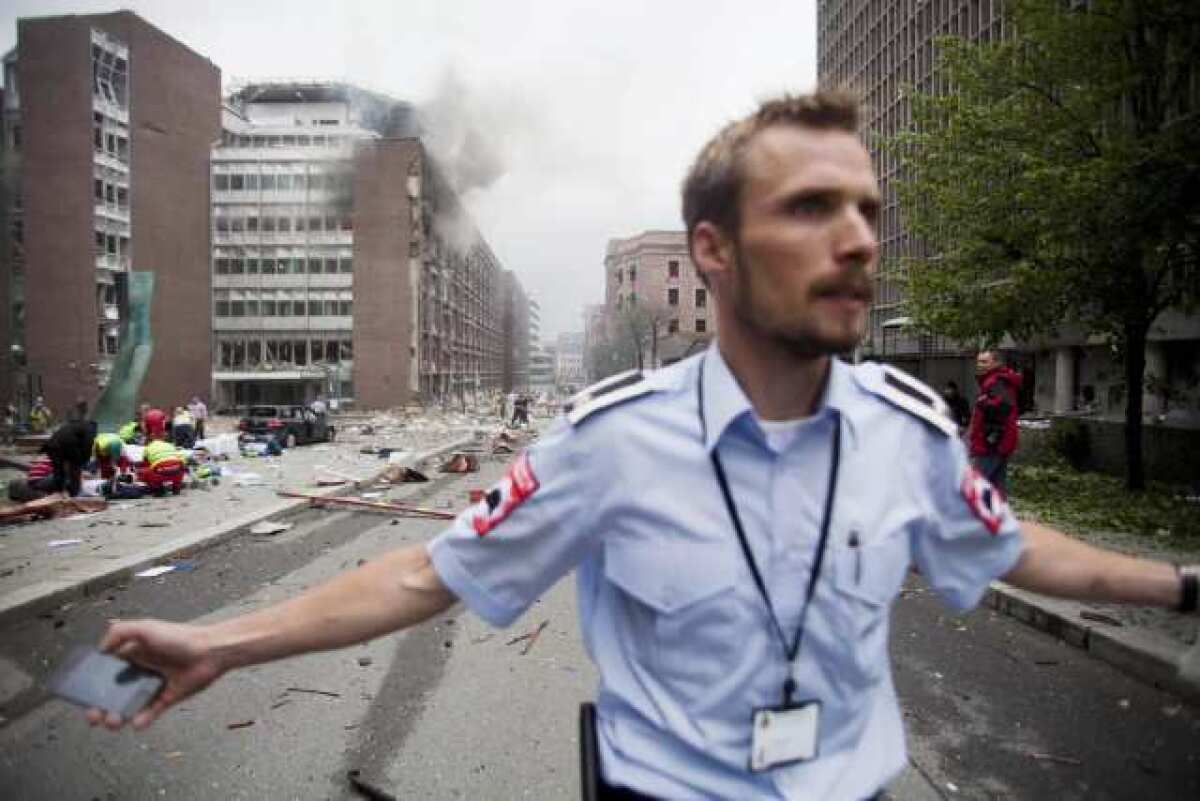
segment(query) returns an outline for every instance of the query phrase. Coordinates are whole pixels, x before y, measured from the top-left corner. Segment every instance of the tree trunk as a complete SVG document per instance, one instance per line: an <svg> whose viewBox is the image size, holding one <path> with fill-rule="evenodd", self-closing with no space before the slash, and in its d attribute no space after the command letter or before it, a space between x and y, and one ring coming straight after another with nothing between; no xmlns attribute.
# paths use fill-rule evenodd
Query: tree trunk
<svg viewBox="0 0 1200 801"><path fill-rule="evenodd" d="M1145 489L1144 461L1142 451L1143 429L1143 390L1145 367L1145 349L1149 325L1140 321L1130 321L1125 324L1125 379L1127 391L1125 419L1126 487L1132 491L1141 491Z"/></svg>

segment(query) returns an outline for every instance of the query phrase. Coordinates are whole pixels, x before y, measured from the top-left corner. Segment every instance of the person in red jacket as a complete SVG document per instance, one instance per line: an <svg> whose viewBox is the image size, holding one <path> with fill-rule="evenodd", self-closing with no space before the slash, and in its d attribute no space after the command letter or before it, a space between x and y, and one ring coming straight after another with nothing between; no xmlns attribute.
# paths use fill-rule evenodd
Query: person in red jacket
<svg viewBox="0 0 1200 801"><path fill-rule="evenodd" d="M979 351L976 360L976 372L979 388L968 429L968 447L973 466L996 487L1006 494L1006 464L1017 445L1018 394L1023 376L1000 362L994 351Z"/></svg>

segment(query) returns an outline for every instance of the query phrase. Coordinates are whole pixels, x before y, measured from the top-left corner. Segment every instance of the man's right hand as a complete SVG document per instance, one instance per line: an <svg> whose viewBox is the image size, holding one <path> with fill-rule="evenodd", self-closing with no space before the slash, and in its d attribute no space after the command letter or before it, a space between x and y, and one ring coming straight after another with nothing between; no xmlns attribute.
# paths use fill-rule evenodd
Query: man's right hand
<svg viewBox="0 0 1200 801"><path fill-rule="evenodd" d="M164 687L152 702L128 721L116 714L93 707L87 711L87 719L93 725L102 724L115 732L130 722L136 730L146 728L171 706L204 689L225 672L208 641L205 627L154 620L113 621L100 644L101 650L161 673L165 679Z"/></svg>

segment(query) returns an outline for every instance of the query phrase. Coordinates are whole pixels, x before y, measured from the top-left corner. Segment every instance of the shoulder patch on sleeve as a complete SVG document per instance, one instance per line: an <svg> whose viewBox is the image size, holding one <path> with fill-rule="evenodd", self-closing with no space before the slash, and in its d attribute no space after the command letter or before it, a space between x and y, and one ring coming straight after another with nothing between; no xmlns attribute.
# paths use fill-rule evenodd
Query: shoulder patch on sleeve
<svg viewBox="0 0 1200 801"><path fill-rule="evenodd" d="M631 370L607 378L585 389L570 399L564 407L564 412L571 425L577 425L596 412L653 391L653 387L639 370Z"/></svg>
<svg viewBox="0 0 1200 801"><path fill-rule="evenodd" d="M918 418L943 434L952 437L958 434L957 426L950 417L945 403L937 393L925 384L900 370L887 365L881 365L881 381L875 386L869 387L873 392L885 400Z"/></svg>

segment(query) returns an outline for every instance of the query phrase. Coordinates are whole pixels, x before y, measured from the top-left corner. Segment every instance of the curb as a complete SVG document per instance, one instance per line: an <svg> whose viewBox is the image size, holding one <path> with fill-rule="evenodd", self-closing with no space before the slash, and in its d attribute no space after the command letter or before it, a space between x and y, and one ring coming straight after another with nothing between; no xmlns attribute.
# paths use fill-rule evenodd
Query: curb
<svg viewBox="0 0 1200 801"><path fill-rule="evenodd" d="M110 585L129 578L134 573L164 561L218 545L242 533L245 528L267 518L298 513L310 507L309 499L285 499L268 508L252 512L230 521L171 539L149 549L115 562L110 562L86 575L29 585L0 598L0 626L9 623L19 616L31 616L76 598L89 596ZM415 455L407 464L412 465L473 444L476 440L474 434L441 444L429 450ZM319 489L309 494L335 497L352 492L355 487L337 486L323 491ZM362 484L375 483L384 473L386 468L357 483Z"/></svg>
<svg viewBox="0 0 1200 801"><path fill-rule="evenodd" d="M1082 603L1048 598L1016 588L1001 581L993 581L981 602L987 607L1058 638L1144 683L1176 694L1193 702L1200 702L1200 677L1182 669L1189 648L1173 640L1134 627L1118 627L1082 619L1079 613L1088 606Z"/></svg>

